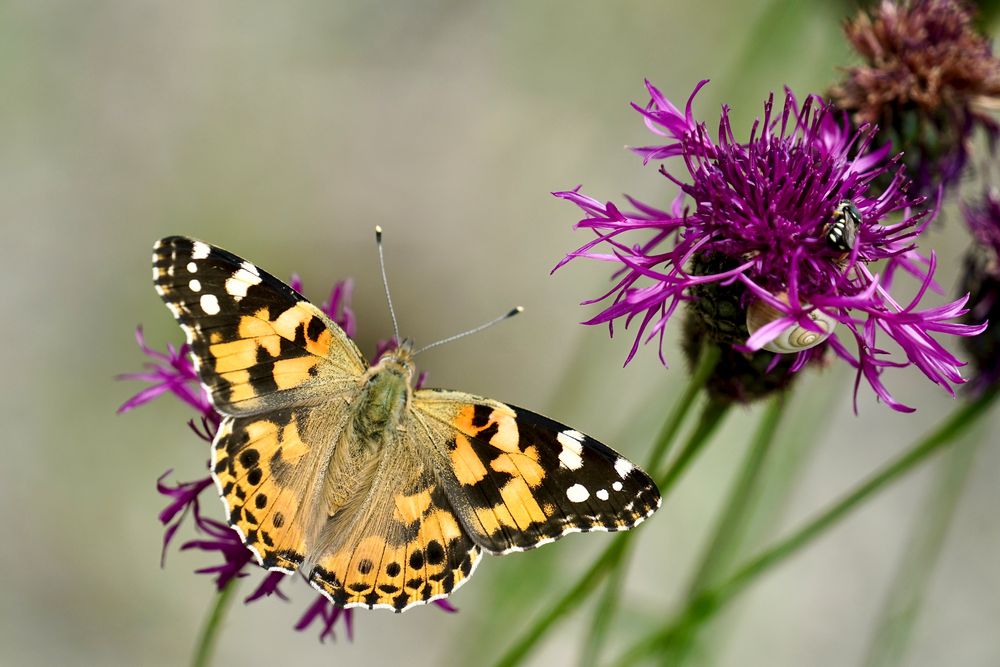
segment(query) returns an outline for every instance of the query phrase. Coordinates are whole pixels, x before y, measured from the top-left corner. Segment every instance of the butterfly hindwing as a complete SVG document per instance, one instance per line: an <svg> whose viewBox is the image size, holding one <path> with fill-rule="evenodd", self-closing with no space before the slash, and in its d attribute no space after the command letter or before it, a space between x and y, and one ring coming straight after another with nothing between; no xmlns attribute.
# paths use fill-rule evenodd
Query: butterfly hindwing
<svg viewBox="0 0 1000 667"><path fill-rule="evenodd" d="M481 551L464 529L434 471L435 466L423 456L422 450L407 435L388 445L393 451L372 486L367 500L356 513L332 519L330 529L332 538L309 575L309 582L341 607L360 606L391 609L398 612L448 595L470 577L481 556Z"/></svg>
<svg viewBox="0 0 1000 667"><path fill-rule="evenodd" d="M275 277L232 253L190 238L174 236L162 239L154 245L153 272L155 288L180 324L190 344L200 377L217 408L227 414L254 414L303 402L311 397L306 388L347 382L367 370L367 365L354 343L319 309Z"/></svg>
<svg viewBox="0 0 1000 667"><path fill-rule="evenodd" d="M600 442L536 413L463 393L435 390L422 390L415 393L414 408L428 432L429 438L447 445L446 467L440 474L452 502L474 541L489 552L500 554L532 548L574 532L627 530L639 524L659 507L661 497L653 481L635 465Z"/></svg>
<svg viewBox="0 0 1000 667"><path fill-rule="evenodd" d="M309 408L277 410L261 416L228 417L222 422L213 446L212 473L227 511L228 524L237 530L247 546L254 551L259 563L266 568L293 571L302 563L308 552L308 534L311 492L310 483L322 465L323 448L310 443L307 428Z"/></svg>

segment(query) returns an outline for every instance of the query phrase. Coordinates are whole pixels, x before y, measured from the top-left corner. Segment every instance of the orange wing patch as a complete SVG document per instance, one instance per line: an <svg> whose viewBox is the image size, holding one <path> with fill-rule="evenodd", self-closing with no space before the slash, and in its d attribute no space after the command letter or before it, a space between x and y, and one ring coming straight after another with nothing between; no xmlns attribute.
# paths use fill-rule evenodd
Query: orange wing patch
<svg viewBox="0 0 1000 667"><path fill-rule="evenodd" d="M333 549L319 560L309 577L310 582L340 607L358 606L388 608L399 611L446 596L462 584L472 573L482 553L465 533L442 492L428 479L422 479L427 486L410 494L398 493L392 498L393 514L391 521L373 520L356 540Z"/></svg>
<svg viewBox="0 0 1000 667"><path fill-rule="evenodd" d="M222 423L213 448L213 475L229 513L228 520L264 567L293 571L303 561L307 548L300 511L303 500L294 480L309 474L307 456L311 449L302 439L299 432L300 414L286 410L273 413L264 418L229 418Z"/></svg>

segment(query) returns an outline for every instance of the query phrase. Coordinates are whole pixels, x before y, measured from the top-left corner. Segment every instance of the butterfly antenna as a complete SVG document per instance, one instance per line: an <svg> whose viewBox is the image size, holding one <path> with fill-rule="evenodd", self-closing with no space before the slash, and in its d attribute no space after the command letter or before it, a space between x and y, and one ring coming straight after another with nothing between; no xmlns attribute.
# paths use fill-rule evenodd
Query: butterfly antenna
<svg viewBox="0 0 1000 667"><path fill-rule="evenodd" d="M381 274L386 297L393 325L394 335L394 340L397 345L401 343L397 321L392 302L386 275L382 243L382 228L376 225L375 229Z"/></svg>
<svg viewBox="0 0 1000 667"><path fill-rule="evenodd" d="M492 320L474 328L458 334L451 336L428 345L414 352L412 356L414 356L432 348L448 343L472 334L477 333L514 316L524 311L523 306L517 306L508 312Z"/></svg>

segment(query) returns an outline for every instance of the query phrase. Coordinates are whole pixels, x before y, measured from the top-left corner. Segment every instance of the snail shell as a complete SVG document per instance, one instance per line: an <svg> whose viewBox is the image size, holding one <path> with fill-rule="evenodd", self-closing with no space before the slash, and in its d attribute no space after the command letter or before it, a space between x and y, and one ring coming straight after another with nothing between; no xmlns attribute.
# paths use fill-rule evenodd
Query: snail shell
<svg viewBox="0 0 1000 667"><path fill-rule="evenodd" d="M824 331L820 332L809 330L797 324L791 324L775 338L762 347L766 350L781 354L794 353L814 347L825 341L831 334L837 323L835 319L818 309L813 309L808 316ZM751 335L767 324L784 316L765 301L757 300L751 304L747 311L746 325L748 330ZM787 295L781 293L774 296L787 303Z"/></svg>

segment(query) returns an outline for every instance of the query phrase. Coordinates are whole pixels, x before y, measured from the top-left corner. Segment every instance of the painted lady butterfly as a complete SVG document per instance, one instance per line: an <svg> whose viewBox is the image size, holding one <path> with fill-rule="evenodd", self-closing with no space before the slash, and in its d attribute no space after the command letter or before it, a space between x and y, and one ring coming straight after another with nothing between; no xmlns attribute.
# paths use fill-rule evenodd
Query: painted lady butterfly
<svg viewBox="0 0 1000 667"><path fill-rule="evenodd" d="M223 419L212 448L212 472L232 525L264 568L300 573L337 605L404 610L448 595L470 577L482 553L503 554L533 548L574 532L628 530L650 516L660 504L660 494L650 477L611 449L577 431L529 411L461 392L412 388L412 349L407 341L371 366L344 332L319 309L281 281L231 253L196 240L177 236L161 239L153 249L153 285L186 333L200 378Z"/></svg>

